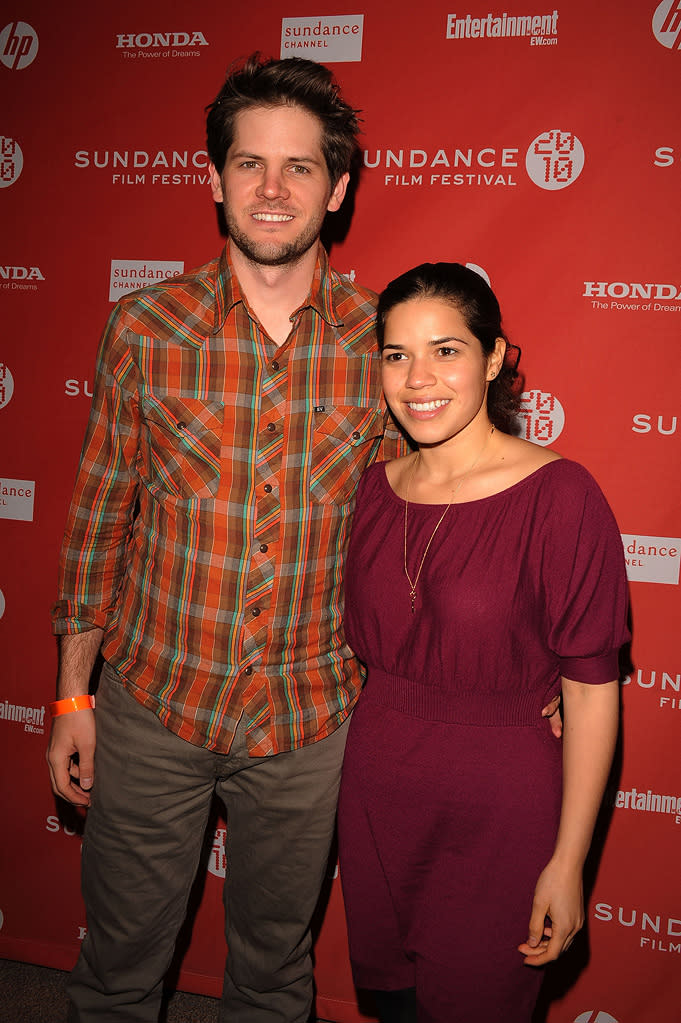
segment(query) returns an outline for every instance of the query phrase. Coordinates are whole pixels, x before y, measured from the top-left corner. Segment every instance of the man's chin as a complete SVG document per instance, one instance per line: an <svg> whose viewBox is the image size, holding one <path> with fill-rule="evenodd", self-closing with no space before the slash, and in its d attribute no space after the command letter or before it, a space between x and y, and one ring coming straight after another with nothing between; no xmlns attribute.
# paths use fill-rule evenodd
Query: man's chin
<svg viewBox="0 0 681 1023"><path fill-rule="evenodd" d="M286 244L256 243L238 234L230 234L230 240L249 261L257 265L270 267L285 266L298 262L311 248L317 244L318 239L315 237L309 241L300 239L295 242Z"/></svg>

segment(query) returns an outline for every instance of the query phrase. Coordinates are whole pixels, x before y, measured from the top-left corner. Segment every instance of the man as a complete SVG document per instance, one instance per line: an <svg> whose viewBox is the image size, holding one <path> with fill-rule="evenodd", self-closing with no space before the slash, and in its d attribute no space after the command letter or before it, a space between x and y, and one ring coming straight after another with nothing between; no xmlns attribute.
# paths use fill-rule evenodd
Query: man
<svg viewBox="0 0 681 1023"><path fill-rule="evenodd" d="M89 810L83 847L83 887L89 929L70 982L71 1022L156 1021L164 977L185 912L214 791L227 807L227 869L224 893L228 955L219 1019L236 1023L308 1020L312 997L309 925L327 863L348 716L359 692L361 671L344 642L341 623L344 552L357 482L384 442L386 409L381 399L374 333L374 296L332 271L318 239L325 215L341 207L357 142L357 116L339 95L327 68L301 59L260 62L255 56L229 75L207 118L212 195L223 206L230 239L221 257L190 273L128 296L114 309L101 344L92 410L61 556L60 597L53 611L54 629L61 636L59 681L48 758L54 793ZM87 685L100 649L104 659L95 713Z"/></svg>

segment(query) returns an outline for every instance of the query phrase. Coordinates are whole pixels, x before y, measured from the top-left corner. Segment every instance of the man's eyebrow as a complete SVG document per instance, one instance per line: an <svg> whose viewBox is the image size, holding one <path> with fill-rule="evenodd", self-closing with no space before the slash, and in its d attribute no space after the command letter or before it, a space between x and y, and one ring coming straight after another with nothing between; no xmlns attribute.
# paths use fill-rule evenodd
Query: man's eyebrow
<svg viewBox="0 0 681 1023"><path fill-rule="evenodd" d="M286 162L317 165L322 165L322 160L312 156L292 156L286 157ZM233 159L249 159L261 161L265 160L265 157L256 153L245 150L238 150L231 154Z"/></svg>

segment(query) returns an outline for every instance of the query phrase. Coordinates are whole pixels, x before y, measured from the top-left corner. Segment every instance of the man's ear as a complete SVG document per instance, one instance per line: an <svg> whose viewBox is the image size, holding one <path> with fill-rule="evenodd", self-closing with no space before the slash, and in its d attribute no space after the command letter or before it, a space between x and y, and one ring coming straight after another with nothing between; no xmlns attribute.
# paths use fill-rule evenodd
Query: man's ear
<svg viewBox="0 0 681 1023"><path fill-rule="evenodd" d="M333 190L326 209L331 212L337 211L340 207L344 199L349 181L350 176L347 172L340 177Z"/></svg>
<svg viewBox="0 0 681 1023"><path fill-rule="evenodd" d="M211 191L214 202L219 203L223 203L223 191L221 178L212 162L209 165L209 174Z"/></svg>

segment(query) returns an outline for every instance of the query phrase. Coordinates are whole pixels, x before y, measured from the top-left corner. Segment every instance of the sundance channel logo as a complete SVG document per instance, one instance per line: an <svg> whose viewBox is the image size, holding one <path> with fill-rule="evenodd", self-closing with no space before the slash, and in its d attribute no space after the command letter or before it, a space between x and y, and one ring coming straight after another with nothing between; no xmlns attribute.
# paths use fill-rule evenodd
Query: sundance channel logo
<svg viewBox="0 0 681 1023"><path fill-rule="evenodd" d="M525 170L532 183L545 190L558 191L572 185L581 174L585 163L585 152L581 142L573 132L559 129L551 129L538 134L525 150L524 160L520 157L521 147L475 146L428 148L409 147L383 148L364 151L363 160L366 169L383 171L383 182L385 187L516 187L519 183L518 170L524 162Z"/></svg>
<svg viewBox="0 0 681 1023"><path fill-rule="evenodd" d="M37 34L30 24L22 22L9 22L0 33L0 62L11 70L22 70L32 64L38 53L39 43Z"/></svg>
<svg viewBox="0 0 681 1023"><path fill-rule="evenodd" d="M280 58L284 58L297 56L324 63L349 62L359 62L362 58L363 26L364 16L360 14L337 17L294 17L282 19Z"/></svg>
<svg viewBox="0 0 681 1023"><path fill-rule="evenodd" d="M116 302L127 292L135 291L156 283L161 283L184 272L184 261L120 260L112 259L109 284L109 301Z"/></svg>
<svg viewBox="0 0 681 1023"><path fill-rule="evenodd" d="M22 521L33 521L34 509L35 481L23 480L0 477L0 518Z"/></svg>
<svg viewBox="0 0 681 1023"><path fill-rule="evenodd" d="M0 135L0 188L4 188L9 187L17 181L21 174L23 167L23 154L18 142L11 138Z"/></svg>
<svg viewBox="0 0 681 1023"><path fill-rule="evenodd" d="M681 538L621 534L624 550L627 576L630 581L647 582L674 585L678 585L681 561Z"/></svg>
<svg viewBox="0 0 681 1023"><path fill-rule="evenodd" d="M657 6L652 19L652 28L654 36L660 44L668 49L681 49L681 0L665 0Z"/></svg>

